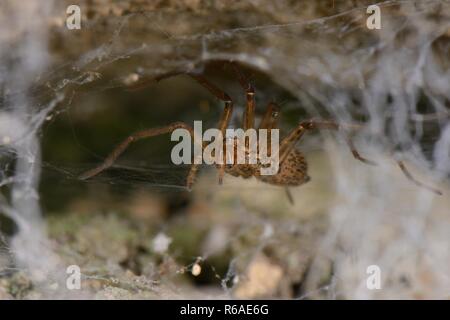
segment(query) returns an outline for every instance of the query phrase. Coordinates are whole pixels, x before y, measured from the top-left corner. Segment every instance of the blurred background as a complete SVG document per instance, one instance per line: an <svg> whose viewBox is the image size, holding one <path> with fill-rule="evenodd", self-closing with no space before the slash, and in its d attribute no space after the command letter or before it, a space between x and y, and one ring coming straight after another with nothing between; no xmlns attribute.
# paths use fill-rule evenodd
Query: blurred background
<svg viewBox="0 0 450 320"><path fill-rule="evenodd" d="M446 1L258 1L110 1L30 1L4 1L0 6L0 299L86 298L91 299L157 299L178 298L399 299L449 298L450 226L449 176L450 172L449 71L450 4ZM216 127L224 104L185 74L156 81L158 77L176 72L200 72L232 97L236 106L230 127L241 128L245 95L227 62L234 61L255 87L258 120L271 100L281 105L280 126L282 137L303 120L314 118L332 119L344 123L360 123L365 127L355 135L355 144L362 155L378 164L371 167L354 159L341 132L314 131L296 145L308 160L310 183L291 189L294 203L290 202L283 188L226 175L223 186L217 184L217 172L214 167L203 166L192 192L185 189L188 166L174 166L169 158L173 145L168 134L134 143L111 168L86 182L77 178L80 173L99 164L118 143L135 131L181 121L192 125L194 120L202 120L204 128ZM82 276L80 291L66 288L68 265L79 265ZM418 180L443 192L440 196L409 181L395 163L401 159ZM66 26L68 6L74 4L80 6L81 28L72 30ZM367 285L368 267L375 265L381 270L381 289L371 290ZM381 29L369 29L367 8L374 3L380 11Z"/></svg>

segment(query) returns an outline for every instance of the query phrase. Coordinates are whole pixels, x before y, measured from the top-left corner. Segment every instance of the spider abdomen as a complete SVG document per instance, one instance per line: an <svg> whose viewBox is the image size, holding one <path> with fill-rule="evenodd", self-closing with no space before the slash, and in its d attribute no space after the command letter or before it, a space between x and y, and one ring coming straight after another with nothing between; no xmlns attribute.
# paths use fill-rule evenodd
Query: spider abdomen
<svg viewBox="0 0 450 320"><path fill-rule="evenodd" d="M307 173L307 163L301 152L297 150L293 150L293 151L289 153L287 157L280 165L278 173L274 175L257 175L258 179L264 182L276 185L285 186L298 186L308 182L310 178Z"/></svg>

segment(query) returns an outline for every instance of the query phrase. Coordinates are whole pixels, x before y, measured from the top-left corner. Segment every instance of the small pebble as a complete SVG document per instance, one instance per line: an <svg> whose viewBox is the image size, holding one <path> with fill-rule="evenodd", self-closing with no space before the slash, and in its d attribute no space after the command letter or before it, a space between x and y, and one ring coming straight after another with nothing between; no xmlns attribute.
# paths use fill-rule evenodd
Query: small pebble
<svg viewBox="0 0 450 320"><path fill-rule="evenodd" d="M193 276L198 276L201 272L201 266L197 263L195 263L192 267L192 268L191 272Z"/></svg>

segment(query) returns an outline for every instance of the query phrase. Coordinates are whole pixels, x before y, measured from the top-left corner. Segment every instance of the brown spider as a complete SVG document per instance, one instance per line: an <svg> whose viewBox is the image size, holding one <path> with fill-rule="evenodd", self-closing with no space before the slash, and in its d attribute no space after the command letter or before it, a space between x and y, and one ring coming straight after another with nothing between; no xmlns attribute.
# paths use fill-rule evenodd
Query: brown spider
<svg viewBox="0 0 450 320"><path fill-rule="evenodd" d="M307 173L307 163L301 152L295 148L296 142L303 136L306 131L318 129L344 130L347 134L347 143L354 158L367 164L376 165L375 163L362 157L355 148L349 133L363 127L357 124L349 124L343 125L331 120L308 120L302 122L285 137L281 141L279 148L279 169L276 175L260 175L261 164L216 164L219 171L219 184L222 184L224 173L237 177L249 178L253 176L266 183L285 187L289 198L292 202L288 187L299 186L309 181L310 179ZM194 138L194 131L188 124L181 122L175 122L165 126L139 131L129 136L110 153L101 165L82 174L79 179L87 179L110 167L132 142L143 139L163 134L170 133L176 129L183 128L189 131ZM218 127L223 137L229 124L233 108L233 102L229 95L207 80L203 75L187 72L186 74L194 79L216 97L224 102L224 109ZM246 95L246 106L243 119L243 131L255 127L254 121L255 107L255 90L244 75L240 71L235 64L230 63ZM273 129L277 127L279 108L274 102L270 102L259 124L259 129ZM396 162L407 178L419 186L424 187L438 194L443 194L438 190L428 186L415 179L409 172L401 161ZM191 189L199 168L199 164L192 164L187 179L187 188ZM172 73L155 79L158 81L181 73ZM237 146L236 142L233 144L235 154ZM224 149L224 158L226 153Z"/></svg>

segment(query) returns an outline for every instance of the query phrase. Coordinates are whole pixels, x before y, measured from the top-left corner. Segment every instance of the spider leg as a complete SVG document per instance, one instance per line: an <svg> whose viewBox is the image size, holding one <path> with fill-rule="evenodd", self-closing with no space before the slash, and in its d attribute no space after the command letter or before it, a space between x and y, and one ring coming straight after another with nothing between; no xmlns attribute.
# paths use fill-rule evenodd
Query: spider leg
<svg viewBox="0 0 450 320"><path fill-rule="evenodd" d="M195 80L217 98L225 103L224 110L218 125L218 127L222 134L222 137L225 137L225 132L227 127L228 127L233 109L233 102L230 96L222 90L208 80L202 75L197 73L187 72L174 71L166 74L164 74L155 78L154 81L158 82L165 79L183 74L187 74L188 75ZM194 162L189 172L187 179L188 189L194 183L195 177L198 170L199 165ZM226 153L224 149L223 154L223 164L219 164L219 184L222 184L225 171ZM139 89L146 85L146 83L138 85L132 89Z"/></svg>
<svg viewBox="0 0 450 320"><path fill-rule="evenodd" d="M291 205L294 205L294 199L292 195L291 190L287 187L285 187L285 192L288 199Z"/></svg>
<svg viewBox="0 0 450 320"><path fill-rule="evenodd" d="M190 167L189 174L188 172L186 187L187 185L188 190L192 190L191 189L195 181L195 179L199 169L199 165L195 163L193 163Z"/></svg>
<svg viewBox="0 0 450 320"><path fill-rule="evenodd" d="M272 102L270 102L267 107L265 113L262 118L259 127L259 129L270 129L268 130L275 128L277 125L280 108L276 103Z"/></svg>
<svg viewBox="0 0 450 320"><path fill-rule="evenodd" d="M280 144L278 154L279 152L279 164L281 165L287 157L292 150L294 149L295 145L301 138L304 134L307 129L301 124L298 127L293 130L284 138L283 139Z"/></svg>
<svg viewBox="0 0 450 320"><path fill-rule="evenodd" d="M269 142L271 139L271 129L277 128L280 108L276 103L270 102L266 109L265 113L262 118L260 122L259 129L266 129L268 130L267 134ZM289 187L285 186L284 190L290 204L293 205L295 204L294 198ZM271 143L268 143L268 155L271 155ZM300 137L296 140L300 139L301 135Z"/></svg>
<svg viewBox="0 0 450 320"><path fill-rule="evenodd" d="M217 98L225 103L223 114L221 119L219 123L219 129L222 133L223 136L225 136L225 131L228 126L231 115L233 108L233 102L230 96L222 90L205 78L203 75L195 73L189 72L174 71L162 75L155 78L154 81L158 82L163 80L169 78L180 75L185 74L189 76L195 80Z"/></svg>
<svg viewBox="0 0 450 320"><path fill-rule="evenodd" d="M165 79L182 74L186 74L195 80L217 98L225 103L224 110L218 125L218 127L222 134L222 137L225 137L225 132L230 120L233 109L233 102L230 96L207 79L203 75L195 73L189 72L183 72L175 71L159 76L154 80L158 82ZM187 178L188 184L188 189L193 184L199 165L194 163L192 166ZM225 171L226 153L224 149L223 155L224 163L219 165L219 175L218 179L220 184L222 184Z"/></svg>
<svg viewBox="0 0 450 320"><path fill-rule="evenodd" d="M304 133L309 130L321 129L336 130L342 130L348 133L362 128L362 125L352 124L340 124L334 121L330 120L309 120L302 122L285 138L281 142L279 150L280 154L280 164L286 159L289 154L294 148L298 140L300 140ZM369 165L376 165L376 163L361 156L357 150L349 134L347 134L346 141L354 158L360 161Z"/></svg>
<svg viewBox="0 0 450 320"><path fill-rule="evenodd" d="M406 167L402 161L396 161L398 165L406 177L415 184L420 187L422 187L429 190L434 193L438 195L442 195L443 194L440 190L433 187L427 185L415 179Z"/></svg>
<svg viewBox="0 0 450 320"><path fill-rule="evenodd" d="M240 84L246 93L246 108L244 113L243 124L243 130L245 131L248 129L253 129L254 127L255 102L255 91L253 87L246 77L237 66L236 64L231 62L230 64L233 70L237 77Z"/></svg>
<svg viewBox="0 0 450 320"><path fill-rule="evenodd" d="M214 95L225 103L224 109L218 124L218 127L221 132L222 136L225 142L226 130L229 124L231 117L233 109L233 102L230 96L209 81L202 75L190 73L188 75L190 76ZM224 143L223 152L223 163L218 165L219 167L218 178L219 184L223 184L223 177L225 172L226 162L226 146ZM188 182L190 176L195 176L196 171L196 167L193 166L191 171L188 177Z"/></svg>
<svg viewBox="0 0 450 320"><path fill-rule="evenodd" d="M220 185L223 183L223 177L225 172L227 155L226 152L227 152L226 147L225 139L226 129L228 126L231 118L232 110L232 102L229 103L229 106L227 106L227 101L225 104L225 108L223 112L220 120L218 126L222 134L224 144L223 145L223 163L219 164L218 181Z"/></svg>
<svg viewBox="0 0 450 320"><path fill-rule="evenodd" d="M103 163L99 165L99 166L85 172L79 176L79 179L85 180L94 176L98 174L111 166L116 160L128 147L132 142L143 139L163 134L172 132L176 129L181 128L188 130L190 133L192 138L194 138L194 132L192 128L186 124L182 122L176 122L166 126L157 128L153 128L140 131L133 134L128 137L117 146L106 158Z"/></svg>
<svg viewBox="0 0 450 320"><path fill-rule="evenodd" d="M276 128L277 126L280 107L275 103L274 102L270 102L267 107L265 113L262 118L260 122L259 129L264 129L268 130L267 135L268 142L269 141L271 141L271 129ZM271 155L271 145L272 144L268 143L267 149L268 155ZM259 151L259 144L258 146L258 153Z"/></svg>
<svg viewBox="0 0 450 320"><path fill-rule="evenodd" d="M285 160L288 154L292 151L295 146L295 144L303 135L308 130L321 129L342 130L349 132L357 130L362 128L362 126L357 124L340 124L331 120L308 120L300 123L288 136L284 138L280 145L280 164ZM439 195L443 195L441 191L435 188L429 186L415 179L407 169L402 161L396 161L405 176L416 185L427 189ZM368 160L360 156L353 143L349 134L347 137L347 143L354 157L359 160L367 164L376 165L376 163L370 160Z"/></svg>

